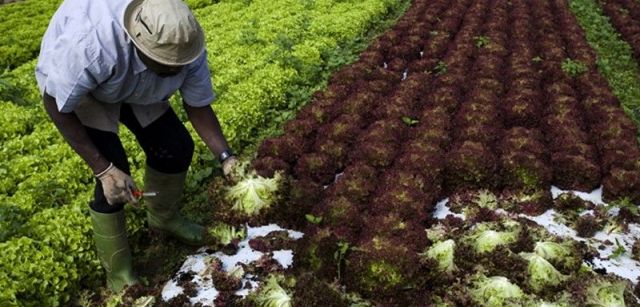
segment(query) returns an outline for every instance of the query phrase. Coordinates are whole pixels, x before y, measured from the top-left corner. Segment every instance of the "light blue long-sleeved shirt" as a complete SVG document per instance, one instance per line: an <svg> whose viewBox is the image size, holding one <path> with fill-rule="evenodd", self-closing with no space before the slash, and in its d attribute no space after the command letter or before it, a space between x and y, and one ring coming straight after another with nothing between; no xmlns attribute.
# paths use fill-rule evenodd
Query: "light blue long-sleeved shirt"
<svg viewBox="0 0 640 307"><path fill-rule="evenodd" d="M205 106L213 102L215 98L205 52L194 62L188 65L177 75L163 78L148 69L140 59L133 44L123 28L123 13L130 0L65 0L54 15L44 36L36 69L36 77L41 93L45 92L56 99L58 109L62 112L72 112L85 97L89 94L99 102L112 104L121 103L129 103L137 107L134 111L144 105L167 104L168 98L179 89L186 104L197 107Z"/></svg>

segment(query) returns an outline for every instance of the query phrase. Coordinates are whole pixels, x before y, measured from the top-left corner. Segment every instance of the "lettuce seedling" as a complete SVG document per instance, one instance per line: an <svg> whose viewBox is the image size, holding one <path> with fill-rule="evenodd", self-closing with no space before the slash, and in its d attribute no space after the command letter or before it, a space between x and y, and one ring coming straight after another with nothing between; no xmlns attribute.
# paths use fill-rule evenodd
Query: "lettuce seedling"
<svg viewBox="0 0 640 307"><path fill-rule="evenodd" d="M239 241L245 238L247 234L246 228L242 227L237 227L230 225L222 223L218 223L214 225L207 228L207 235L212 241L216 243L224 246L229 244L235 241Z"/></svg>

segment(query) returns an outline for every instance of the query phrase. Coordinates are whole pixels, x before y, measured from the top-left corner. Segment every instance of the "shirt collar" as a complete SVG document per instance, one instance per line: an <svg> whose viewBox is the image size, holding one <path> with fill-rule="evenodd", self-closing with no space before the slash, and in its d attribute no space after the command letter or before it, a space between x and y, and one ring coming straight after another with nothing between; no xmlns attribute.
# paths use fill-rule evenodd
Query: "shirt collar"
<svg viewBox="0 0 640 307"><path fill-rule="evenodd" d="M141 73L148 69L147 68L138 55L138 51L132 43L133 54L132 59L133 57L133 71L136 75Z"/></svg>

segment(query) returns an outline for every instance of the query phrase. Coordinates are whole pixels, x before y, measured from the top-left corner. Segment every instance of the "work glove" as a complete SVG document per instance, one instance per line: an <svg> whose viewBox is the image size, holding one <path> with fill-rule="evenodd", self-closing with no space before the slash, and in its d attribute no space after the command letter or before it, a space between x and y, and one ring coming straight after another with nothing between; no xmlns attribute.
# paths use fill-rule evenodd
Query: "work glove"
<svg viewBox="0 0 640 307"><path fill-rule="evenodd" d="M235 156L231 156L223 161L222 166L223 173L225 177L229 180L234 180L234 170L236 166L237 166L239 161L238 160Z"/></svg>
<svg viewBox="0 0 640 307"><path fill-rule="evenodd" d="M111 163L107 169L96 175L96 177L100 180L105 197L110 205L129 202L133 204L137 204L137 199L133 196L133 191L137 190L135 184L130 176L119 169Z"/></svg>

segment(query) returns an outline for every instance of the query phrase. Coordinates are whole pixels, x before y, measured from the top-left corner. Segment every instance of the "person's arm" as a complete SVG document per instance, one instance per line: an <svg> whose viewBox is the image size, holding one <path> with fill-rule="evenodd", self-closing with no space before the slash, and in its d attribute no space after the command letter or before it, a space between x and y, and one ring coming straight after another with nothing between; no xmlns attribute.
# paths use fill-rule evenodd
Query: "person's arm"
<svg viewBox="0 0 640 307"><path fill-rule="evenodd" d="M44 107L51 119L64 138L72 148L87 164L93 170L94 174L98 174L105 170L109 167L110 162L104 158L91 140L84 127L80 122L77 116L73 112L67 113L60 112L57 108L55 98L45 93L43 96Z"/></svg>
<svg viewBox="0 0 640 307"><path fill-rule="evenodd" d="M219 122L210 105L208 105L201 107L197 107L191 106L186 103L183 103L187 115L193 126L200 137L216 157L219 157L222 152L229 149L228 144L224 136Z"/></svg>
<svg viewBox="0 0 640 307"><path fill-rule="evenodd" d="M228 144L222 132L222 130L217 117L210 106L198 107L191 106L184 102L184 107L190 121L198 134L215 156L219 159L224 158L222 165L223 174L230 180L234 180L234 168L238 164L238 160L234 155L221 157L221 154L226 151L230 153Z"/></svg>
<svg viewBox="0 0 640 307"><path fill-rule="evenodd" d="M135 184L130 176L116 167L101 154L89 136L85 128L81 123L77 116L73 112L67 113L60 112L57 108L55 98L49 95L45 92L43 96L44 108L64 138L76 153L89 165L97 179L101 182L105 197L109 204L123 203L124 202L137 203L137 199L133 195L133 191L137 190Z"/></svg>
<svg viewBox="0 0 640 307"><path fill-rule="evenodd" d="M229 146L224 136L218 119L210 105L215 98L212 86L210 73L207 62L206 52L204 52L199 60L193 63L188 69L187 76L180 89L183 100L183 105L188 117L199 136L218 159L225 158L222 162L223 173L227 178L232 179L231 173L238 161L237 157L225 155L223 158L220 154L224 152L229 153Z"/></svg>

